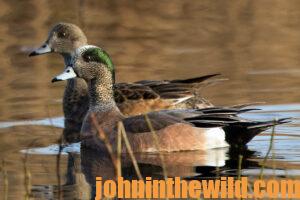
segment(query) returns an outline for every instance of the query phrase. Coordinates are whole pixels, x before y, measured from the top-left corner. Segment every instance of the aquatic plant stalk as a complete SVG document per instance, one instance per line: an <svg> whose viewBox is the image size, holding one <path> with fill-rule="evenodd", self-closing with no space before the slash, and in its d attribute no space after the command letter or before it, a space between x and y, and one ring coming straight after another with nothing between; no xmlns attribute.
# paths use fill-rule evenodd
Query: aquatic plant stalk
<svg viewBox="0 0 300 200"><path fill-rule="evenodd" d="M274 126L273 126L270 140L270 144L267 152L263 160L259 177L261 180L263 177L263 173L266 162L271 151L273 147L273 144L275 132L275 126L276 120L274 120Z"/></svg>
<svg viewBox="0 0 300 200"><path fill-rule="evenodd" d="M128 139L127 136L124 126L124 125L121 121L120 123L120 127L119 127L121 131L122 136L127 150L130 156L135 170L137 175L140 180L143 180L143 177L142 176L139 168L135 157L134 155Z"/></svg>
<svg viewBox="0 0 300 200"><path fill-rule="evenodd" d="M28 152L26 152L23 161L24 178L25 195L24 198L25 200L29 200L30 199L31 189L31 174L29 170L28 169Z"/></svg>
<svg viewBox="0 0 300 200"><path fill-rule="evenodd" d="M63 139L64 141L63 132L58 140L59 150L57 155L56 156L56 171L57 179L58 195L58 199L61 200L62 198L61 180L60 169L60 165L61 153L64 147L63 146ZM47 115L50 122L51 126L50 126L53 133L55 134L55 130L53 129L54 125L52 119L52 118L49 111L49 107L47 105L46 109Z"/></svg>
<svg viewBox="0 0 300 200"><path fill-rule="evenodd" d="M4 185L3 190L3 199L6 200L8 199L8 178L5 162L5 160L2 160L2 167L1 171L2 169L3 181L3 187Z"/></svg>
<svg viewBox="0 0 300 200"><path fill-rule="evenodd" d="M58 142L59 144L59 151L56 157L56 173L57 177L58 191L58 199L61 200L62 198L62 192L61 183L60 166L61 155L63 148L63 134L62 134Z"/></svg>
<svg viewBox="0 0 300 200"><path fill-rule="evenodd" d="M117 166L117 162L115 157L113 151L112 147L105 133L101 127L99 125L97 121L94 113L92 113L91 116L92 122L94 125L97 131L99 138L103 141L110 156L116 171L116 174L118 174Z"/></svg>
<svg viewBox="0 0 300 200"><path fill-rule="evenodd" d="M117 164L116 162L117 166L116 165L117 169L117 177L121 177L122 175L121 160L122 143L122 136L121 129L122 123L120 122L118 122L118 129L117 144Z"/></svg>
<svg viewBox="0 0 300 200"><path fill-rule="evenodd" d="M92 121L98 133L99 138L103 141L110 155L114 166L116 171L116 176L121 175L121 160L118 161L115 157L113 151L113 149L106 135L102 129L99 125L94 114L94 112L91 116ZM120 132L125 143L126 148L130 156L136 172L139 179L143 180L142 176L135 157L133 153L132 149L128 140L126 132L124 126L122 122L119 122L118 125L118 132ZM121 138L118 142L118 149L119 149L117 153L119 156L120 158L121 150Z"/></svg>
<svg viewBox="0 0 300 200"><path fill-rule="evenodd" d="M145 114L145 119L149 128L151 131L157 150L158 148L158 152L161 162L163 171L164 179L167 180L168 176L167 177L167 172L165 164L164 157L160 150L160 147L157 135L148 116L149 115Z"/></svg>
<svg viewBox="0 0 300 200"><path fill-rule="evenodd" d="M241 178L241 173L242 165L243 155L239 155L238 166L238 180L242 179Z"/></svg>

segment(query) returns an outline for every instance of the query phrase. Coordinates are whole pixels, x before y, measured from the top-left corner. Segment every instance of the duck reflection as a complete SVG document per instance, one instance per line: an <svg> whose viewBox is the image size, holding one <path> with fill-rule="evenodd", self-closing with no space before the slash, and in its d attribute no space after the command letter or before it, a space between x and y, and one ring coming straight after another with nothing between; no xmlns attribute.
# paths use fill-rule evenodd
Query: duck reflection
<svg viewBox="0 0 300 200"><path fill-rule="evenodd" d="M223 148L219 149L215 149L208 151L190 151L182 152L164 153L160 154L156 153L138 153L134 154L143 177L150 176L153 178L164 178L163 169L163 165L168 176L172 177L176 176L185 177L194 176L198 174L194 170L196 166L204 166L221 167L225 165L225 161L227 158L226 153L229 148ZM82 171L85 175L87 180L90 184L95 184L95 177L101 177L104 179L115 179L115 169L109 155L93 149L85 148L81 148L81 161ZM122 162L122 174L124 178L131 179L137 178L136 174L129 155L124 153L121 158ZM161 156L164 160L162 162Z"/></svg>
<svg viewBox="0 0 300 200"><path fill-rule="evenodd" d="M164 179L164 171L163 167L165 167L165 172L168 177L180 177L184 179L212 179L217 178L222 173L225 177L227 169L237 169L239 165L239 155L242 155L243 160L241 162L243 168L246 168L258 166L258 163L247 160L254 155L255 152L247 149L246 147L232 149L226 148L214 149L207 151L192 151L180 152L164 153L160 154L156 153L136 153L135 156L136 159L143 178L148 177L152 177L152 179ZM115 168L110 156L108 154L92 149L82 147L80 156L81 158L81 162L82 172L91 188L91 196L95 196L95 191L96 177L102 177L102 180L109 180L107 179L116 180ZM124 179L129 180L138 179L137 175L129 155L123 154L121 158L122 162L121 166L122 170L122 175ZM161 156L163 157L164 166L163 166Z"/></svg>
<svg viewBox="0 0 300 200"><path fill-rule="evenodd" d="M156 154L158 153L138 153L134 154L143 178L148 177L152 177L152 179L164 179L164 166L167 177L180 177L183 179L215 179L221 176L236 176L238 167L240 162L240 158L242 155L241 166L242 169L257 168L259 167L258 163L249 159L254 157L257 152L248 150L247 146L238 148L228 148L212 149L208 151L190 151ZM61 189L61 194L63 199L71 199L75 198L86 199L92 199L95 195L95 191L96 177L102 177L102 180L116 180L115 167L111 159L110 155L103 151L82 147L78 143L76 152L70 152L66 154L67 149L74 149L74 144L72 148L66 146L63 151L61 166L66 166L61 169L62 186L42 184L32 186L32 195L42 197L49 196L58 197L58 190ZM122 154L121 159L121 172L125 180L131 180L138 179L137 175L129 155L127 154ZM44 152L46 148L53 149L53 145L50 147L45 147L45 149L37 148L26 152L35 152L30 156L31 160L35 155L38 155L39 151ZM52 169L49 169L54 176L57 176L56 171ZM163 158L164 165L162 165L161 155ZM63 168L67 170L64 173Z"/></svg>
<svg viewBox="0 0 300 200"><path fill-rule="evenodd" d="M198 175L201 173L196 173L195 167L199 166L222 167L225 165L225 160L228 159L226 153L227 155L228 148L224 148L220 149L216 149L208 151L190 151L182 152L164 153L160 154L156 153L137 153L134 155L137 161L140 170L143 177L152 177L152 179L164 179L164 172L163 167L165 167L165 172L168 177L180 177L184 178L193 177ZM102 177L102 180L116 180L115 168L109 154L93 149L82 147L80 155L81 159L81 168L86 180L91 187L91 196L95 196L95 191L96 177ZM127 180L139 179L136 173L129 155L124 153L121 157L121 165L122 177ZM162 163L162 156L163 160L164 165Z"/></svg>

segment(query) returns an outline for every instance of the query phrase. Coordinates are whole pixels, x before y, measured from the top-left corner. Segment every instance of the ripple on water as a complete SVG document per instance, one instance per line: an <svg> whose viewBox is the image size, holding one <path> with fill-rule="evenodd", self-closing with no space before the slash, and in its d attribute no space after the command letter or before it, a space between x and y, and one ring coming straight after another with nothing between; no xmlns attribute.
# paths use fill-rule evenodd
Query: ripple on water
<svg viewBox="0 0 300 200"><path fill-rule="evenodd" d="M60 147L58 144L54 144L46 147L35 148L32 148L21 150L21 153L33 154L48 155L55 155L59 154L59 151ZM78 143L74 143L67 145L63 146L63 148L60 153L62 154L75 153L80 153L80 142Z"/></svg>
<svg viewBox="0 0 300 200"><path fill-rule="evenodd" d="M0 128L7 128L17 126L31 125L35 125L40 126L40 125L45 126L52 126L58 128L64 128L64 118L62 117L56 117L52 118L46 118L38 120L30 120L18 121L14 121L0 122Z"/></svg>

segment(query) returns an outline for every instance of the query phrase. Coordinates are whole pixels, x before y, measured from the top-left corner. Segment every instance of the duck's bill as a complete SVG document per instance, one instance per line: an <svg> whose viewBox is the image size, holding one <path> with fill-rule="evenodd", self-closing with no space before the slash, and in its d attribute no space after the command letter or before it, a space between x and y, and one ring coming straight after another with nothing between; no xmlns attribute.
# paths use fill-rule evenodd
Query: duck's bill
<svg viewBox="0 0 300 200"><path fill-rule="evenodd" d="M52 82L54 82L66 80L71 79L77 77L77 76L72 67L67 67L64 72L57 76L52 79Z"/></svg>
<svg viewBox="0 0 300 200"><path fill-rule="evenodd" d="M48 44L46 43L44 43L41 47L33 51L28 55L31 56L35 56L44 54L52 52L52 50Z"/></svg>

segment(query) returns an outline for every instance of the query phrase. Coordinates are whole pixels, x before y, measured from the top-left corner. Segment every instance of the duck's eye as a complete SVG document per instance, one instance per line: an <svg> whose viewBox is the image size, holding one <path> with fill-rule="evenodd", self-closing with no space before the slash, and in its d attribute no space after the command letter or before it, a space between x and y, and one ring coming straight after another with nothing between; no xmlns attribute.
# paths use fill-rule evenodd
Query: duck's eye
<svg viewBox="0 0 300 200"><path fill-rule="evenodd" d="M68 73L71 71L69 70L65 71Z"/></svg>
<svg viewBox="0 0 300 200"><path fill-rule="evenodd" d="M58 37L61 38L65 38L67 34L65 33L67 32L58 32Z"/></svg>
<svg viewBox="0 0 300 200"><path fill-rule="evenodd" d="M92 57L89 55L84 55L83 58L85 62L89 62L92 61Z"/></svg>

